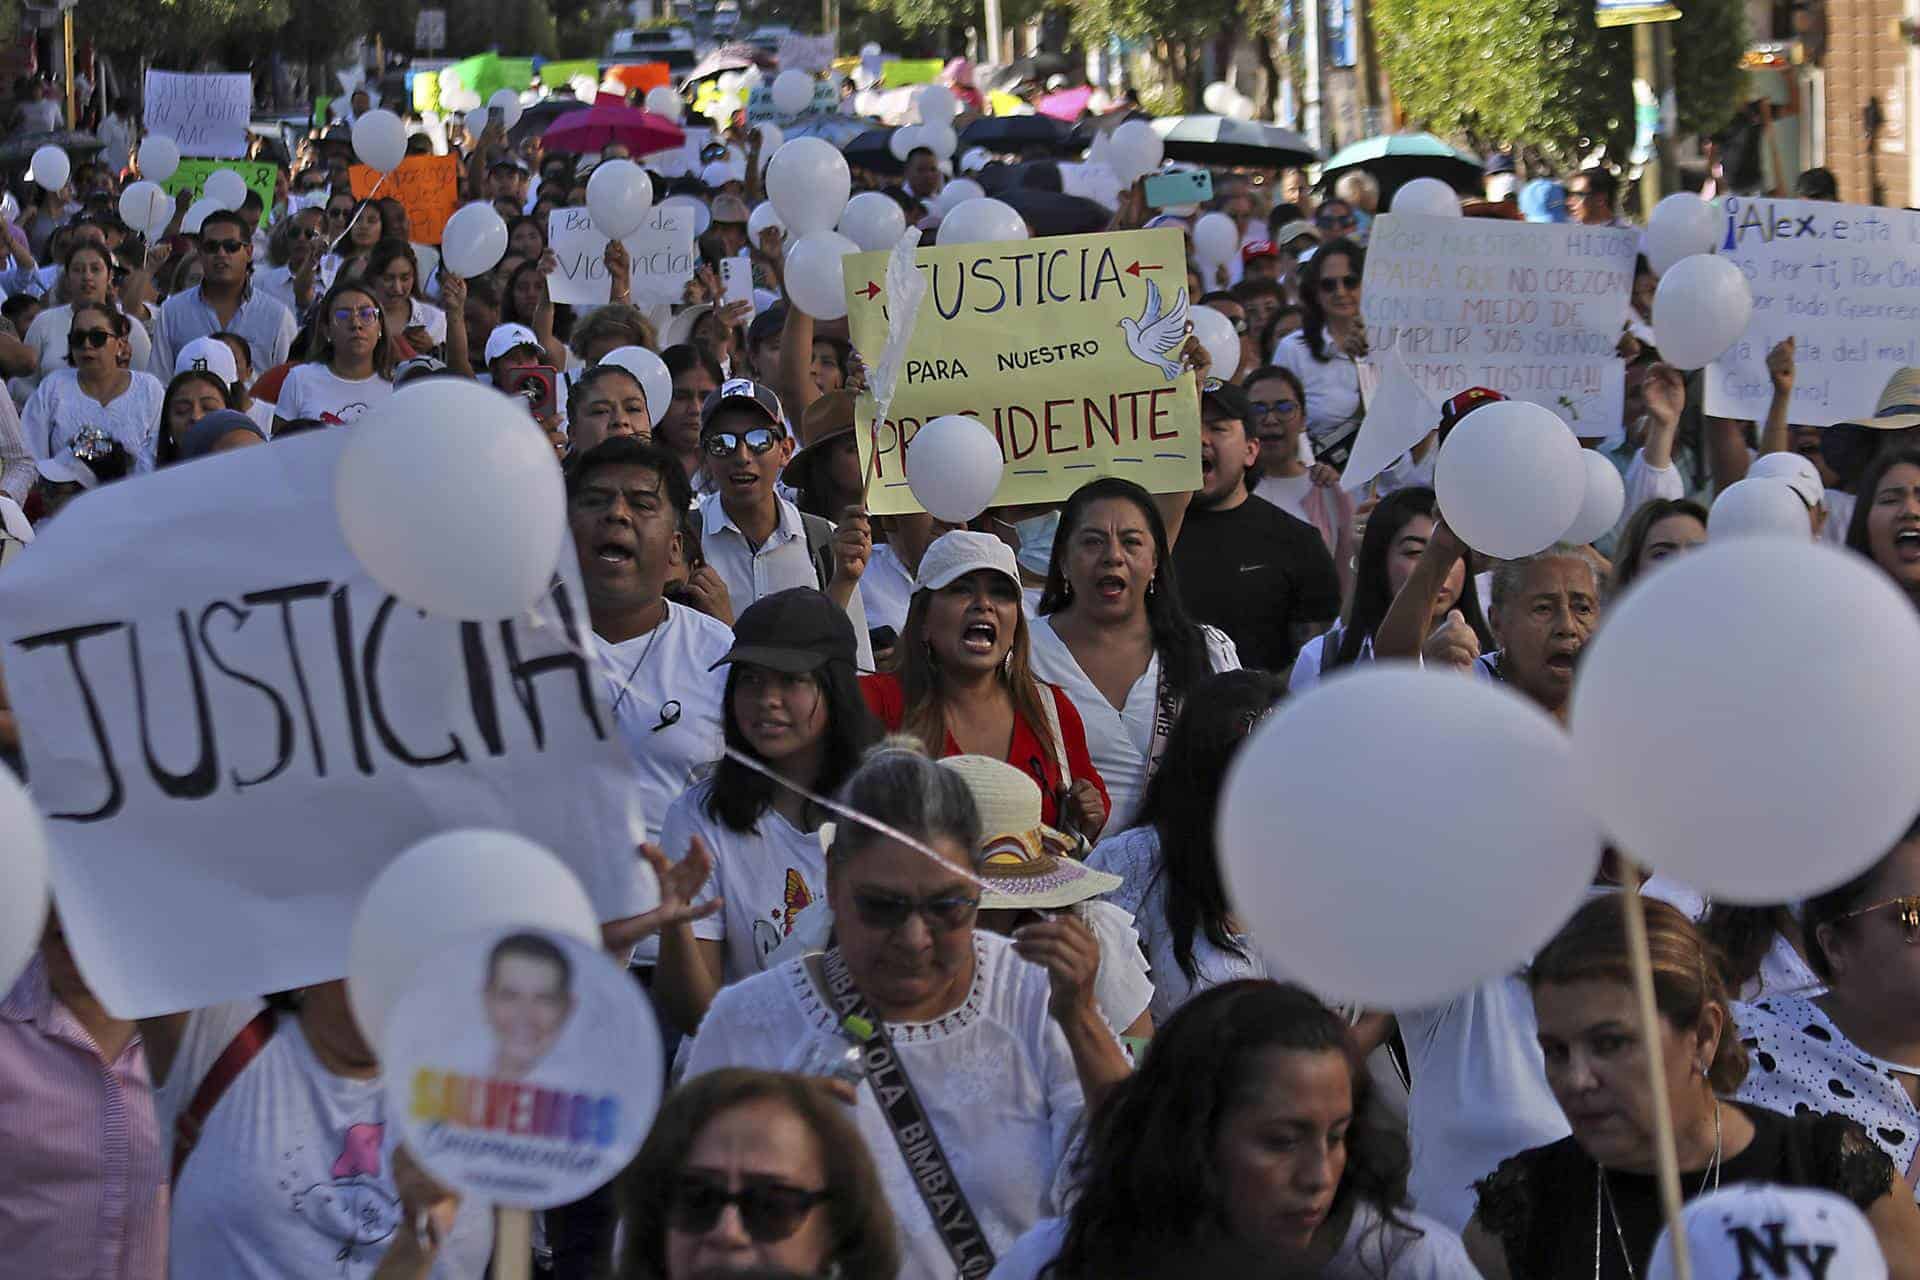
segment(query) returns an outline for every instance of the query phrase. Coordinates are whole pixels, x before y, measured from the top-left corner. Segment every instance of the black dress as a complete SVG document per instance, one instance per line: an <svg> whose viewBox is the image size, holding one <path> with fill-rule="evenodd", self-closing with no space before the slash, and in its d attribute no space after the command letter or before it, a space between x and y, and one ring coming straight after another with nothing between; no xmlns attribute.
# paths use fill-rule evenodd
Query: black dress
<svg viewBox="0 0 1920 1280"><path fill-rule="evenodd" d="M1512 1156L1476 1186L1478 1219L1487 1232L1502 1243L1512 1280L1587 1280L1594 1275L1597 1167L1571 1137ZM1739 1108L1755 1126L1754 1140L1739 1155L1722 1160L1719 1185L1759 1182L1819 1188L1840 1194L1863 1209L1888 1193L1895 1177L1892 1162L1858 1124L1841 1116L1813 1113L1789 1117L1744 1104L1724 1103ZM1612 1280L1645 1275L1662 1223L1656 1177L1609 1170L1606 1183L1620 1231L1603 1203L1599 1210L1599 1277ZM1703 1169L1681 1172L1681 1192L1689 1200L1700 1192ZM1632 1255L1631 1273L1622 1252L1621 1235Z"/></svg>

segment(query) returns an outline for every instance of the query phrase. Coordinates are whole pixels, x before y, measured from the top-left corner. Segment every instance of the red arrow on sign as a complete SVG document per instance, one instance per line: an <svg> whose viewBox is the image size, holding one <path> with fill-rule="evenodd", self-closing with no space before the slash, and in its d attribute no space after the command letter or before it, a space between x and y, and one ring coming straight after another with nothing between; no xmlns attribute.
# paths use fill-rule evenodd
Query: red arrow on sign
<svg viewBox="0 0 1920 1280"><path fill-rule="evenodd" d="M1158 264L1143 264L1136 260L1123 270L1137 278L1143 270L1162 270L1162 266Z"/></svg>
<svg viewBox="0 0 1920 1280"><path fill-rule="evenodd" d="M870 281L865 288L855 291L857 296L864 296L871 302L881 291L880 287L874 281Z"/></svg>

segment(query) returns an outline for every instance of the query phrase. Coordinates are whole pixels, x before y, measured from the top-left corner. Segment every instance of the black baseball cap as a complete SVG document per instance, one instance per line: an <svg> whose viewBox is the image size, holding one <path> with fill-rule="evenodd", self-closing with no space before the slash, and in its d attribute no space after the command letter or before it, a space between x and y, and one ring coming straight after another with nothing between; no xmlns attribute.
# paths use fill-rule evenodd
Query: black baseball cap
<svg viewBox="0 0 1920 1280"><path fill-rule="evenodd" d="M853 665L857 649L852 625L845 611L821 592L813 588L799 587L777 592L755 601L734 621L734 646L709 669L740 661L789 674L807 674L834 661Z"/></svg>
<svg viewBox="0 0 1920 1280"><path fill-rule="evenodd" d="M784 414L778 398L769 387L744 378L724 381L719 388L707 396L700 409L700 427L703 433L718 412L730 404L736 404L753 407L766 416L771 425L784 427Z"/></svg>
<svg viewBox="0 0 1920 1280"><path fill-rule="evenodd" d="M756 315L750 323L747 332L747 343L749 351L782 335L786 318L786 311L784 305L776 305Z"/></svg>
<svg viewBox="0 0 1920 1280"><path fill-rule="evenodd" d="M1210 404L1226 416L1239 421L1251 429L1254 420L1251 404L1243 390L1235 383L1209 378L1203 387L1203 404Z"/></svg>

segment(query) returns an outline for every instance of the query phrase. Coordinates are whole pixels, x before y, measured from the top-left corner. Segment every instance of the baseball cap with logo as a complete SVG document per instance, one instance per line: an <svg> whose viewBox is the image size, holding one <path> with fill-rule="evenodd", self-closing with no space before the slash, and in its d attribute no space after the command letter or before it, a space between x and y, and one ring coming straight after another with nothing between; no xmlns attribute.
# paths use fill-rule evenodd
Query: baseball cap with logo
<svg viewBox="0 0 1920 1280"><path fill-rule="evenodd" d="M1256 240L1244 244L1241 250L1243 264L1263 258L1276 258L1280 256L1280 251L1274 242L1267 240Z"/></svg>
<svg viewBox="0 0 1920 1280"><path fill-rule="evenodd" d="M1819 471L1811 460L1796 452L1778 452L1764 455L1754 460L1748 471L1748 477L1767 477L1781 480L1794 490L1811 511L1819 507L1825 502L1825 487Z"/></svg>
<svg viewBox="0 0 1920 1280"><path fill-rule="evenodd" d="M1686 1206L1682 1218L1694 1280L1754 1280L1758 1277L1823 1276L1853 1280L1888 1280L1888 1264L1866 1216L1851 1201L1825 1190L1747 1182L1699 1197ZM1649 1280L1672 1280L1676 1276L1670 1230L1661 1231L1646 1273Z"/></svg>
<svg viewBox="0 0 1920 1280"><path fill-rule="evenodd" d="M485 359L488 364L522 347L529 347L540 353L543 349L537 335L527 326L515 322L496 326L489 335L485 350Z"/></svg>
<svg viewBox="0 0 1920 1280"><path fill-rule="evenodd" d="M211 372L230 388L238 381L237 362L230 347L221 339L210 337L199 337L185 344L176 355L173 372L176 376L190 371Z"/></svg>
<svg viewBox="0 0 1920 1280"><path fill-rule="evenodd" d="M1488 404L1507 400L1506 395L1484 387L1474 386L1461 391L1443 402L1438 427L1442 440L1460 420L1473 410Z"/></svg>
<svg viewBox="0 0 1920 1280"><path fill-rule="evenodd" d="M722 409L730 405L750 406L763 413L771 424L778 427L784 425L784 414L778 398L770 388L747 379L728 379L715 391L708 395L701 408L700 423L702 432L709 426L714 416Z"/></svg>
<svg viewBox="0 0 1920 1280"><path fill-rule="evenodd" d="M738 197L728 194L714 196L710 206L711 220L714 224L747 224L751 216L745 202Z"/></svg>

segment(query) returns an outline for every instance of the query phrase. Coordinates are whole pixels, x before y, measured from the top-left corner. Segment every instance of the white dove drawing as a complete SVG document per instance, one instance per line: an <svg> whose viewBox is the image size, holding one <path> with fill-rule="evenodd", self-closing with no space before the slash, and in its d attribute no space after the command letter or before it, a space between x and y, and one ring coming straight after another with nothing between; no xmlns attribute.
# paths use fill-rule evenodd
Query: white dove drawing
<svg viewBox="0 0 1920 1280"><path fill-rule="evenodd" d="M1162 313L1162 299L1156 283L1149 279L1145 313L1137 320L1123 317L1118 324L1124 332L1129 351L1138 360L1158 367L1169 382L1182 373L1181 362L1168 358L1181 348L1187 335L1188 299L1184 287L1179 293L1171 310Z"/></svg>

